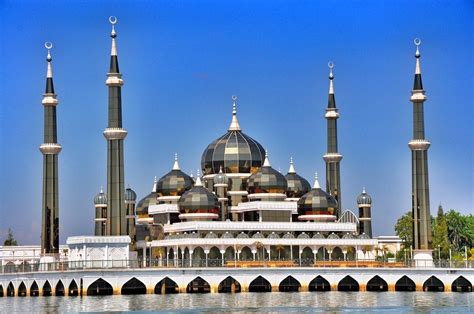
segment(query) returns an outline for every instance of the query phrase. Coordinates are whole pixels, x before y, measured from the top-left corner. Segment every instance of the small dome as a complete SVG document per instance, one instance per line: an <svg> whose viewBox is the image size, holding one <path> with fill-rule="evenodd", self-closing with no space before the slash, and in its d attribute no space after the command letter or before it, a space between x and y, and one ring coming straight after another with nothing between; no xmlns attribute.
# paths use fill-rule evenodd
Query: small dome
<svg viewBox="0 0 474 314"><path fill-rule="evenodd" d="M107 207L107 196L103 191L102 186L100 190L100 191L94 198L94 203L95 207Z"/></svg>
<svg viewBox="0 0 474 314"><path fill-rule="evenodd" d="M215 219L219 218L219 205L218 200L215 194L206 189L202 184L198 174L195 186L184 193L179 199L178 203L180 210L180 219Z"/></svg>
<svg viewBox="0 0 474 314"><path fill-rule="evenodd" d="M234 238L234 237L231 233L227 232L226 232L220 237L223 238Z"/></svg>
<svg viewBox="0 0 474 314"><path fill-rule="evenodd" d="M282 238L285 239L293 239L295 238L293 234L289 232L285 233L287 234L284 234Z"/></svg>
<svg viewBox="0 0 474 314"><path fill-rule="evenodd" d="M370 205L372 204L372 200L369 194L366 193L365 188L363 188L363 190L361 194L357 197L357 204L360 205Z"/></svg>
<svg viewBox="0 0 474 314"><path fill-rule="evenodd" d="M214 176L213 182L215 187L222 186L226 185L228 188L231 184L231 181L223 171L222 166L220 166L220 169L218 174Z"/></svg>
<svg viewBox="0 0 474 314"><path fill-rule="evenodd" d="M324 235L320 234L322 233L316 232L318 233L314 234L312 238L315 239L323 239L325 238Z"/></svg>
<svg viewBox="0 0 474 314"><path fill-rule="evenodd" d="M217 174L222 165L225 173L256 173L262 165L265 154L263 147L256 141L241 131L236 114L236 96L234 99L232 121L227 133L217 139L208 145L202 154L201 163L202 170L204 175L213 174Z"/></svg>
<svg viewBox="0 0 474 314"><path fill-rule="evenodd" d="M244 239L249 238L249 236L243 232L240 232L242 233L238 234L236 238L240 239Z"/></svg>
<svg viewBox="0 0 474 314"><path fill-rule="evenodd" d="M135 192L129 186L125 191L125 193L124 198L126 203L135 203L137 196Z"/></svg>
<svg viewBox="0 0 474 314"><path fill-rule="evenodd" d="M333 232L329 235L328 235L327 239L340 239L340 237L336 234Z"/></svg>
<svg viewBox="0 0 474 314"><path fill-rule="evenodd" d="M297 174L295 170L292 157L290 160L290 167L288 172L285 177L287 182L287 187L286 194L288 198L299 198L311 190L311 186L307 180Z"/></svg>
<svg viewBox="0 0 474 314"><path fill-rule="evenodd" d="M157 179L156 176L154 179L154 183L151 192L137 203L136 208L136 214L139 216L146 215L144 216L148 215L148 210L149 206L154 205L158 203L157 198L156 188L157 186Z"/></svg>
<svg viewBox="0 0 474 314"><path fill-rule="evenodd" d="M175 154L175 158L174 165L171 171L162 177L158 182L156 191L159 196L181 196L185 192L190 189L191 189L194 183L193 179L185 173L181 171L177 158L177 154Z"/></svg>
<svg viewBox="0 0 474 314"><path fill-rule="evenodd" d="M249 194L262 193L277 193L284 194L287 189L287 182L284 176L279 172L271 167L268 157L268 154L265 155L265 161L263 165L257 173L253 174L248 178L247 185L247 190Z"/></svg>
<svg viewBox="0 0 474 314"><path fill-rule="evenodd" d="M337 207L337 203L336 199L326 192L321 189L316 175L314 186L311 191L302 196L298 201L298 210L299 220L336 220L335 211Z"/></svg>
<svg viewBox="0 0 474 314"><path fill-rule="evenodd" d="M303 232L296 237L299 239L310 239L310 236L304 232Z"/></svg>
<svg viewBox="0 0 474 314"><path fill-rule="evenodd" d="M267 238L272 239L278 239L280 238L279 235L274 232L273 232L267 236Z"/></svg>

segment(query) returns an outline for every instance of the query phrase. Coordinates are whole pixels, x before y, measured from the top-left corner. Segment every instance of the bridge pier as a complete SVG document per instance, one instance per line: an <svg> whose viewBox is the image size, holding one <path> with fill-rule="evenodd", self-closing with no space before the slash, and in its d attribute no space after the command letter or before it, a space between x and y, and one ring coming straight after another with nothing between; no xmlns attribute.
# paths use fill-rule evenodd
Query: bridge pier
<svg viewBox="0 0 474 314"><path fill-rule="evenodd" d="M388 291L391 292L395 292L396 291L395 288L395 284L388 284Z"/></svg>
<svg viewBox="0 0 474 314"><path fill-rule="evenodd" d="M306 284L301 284L301 286L299 292L308 292L309 290L309 285L305 283Z"/></svg>
<svg viewBox="0 0 474 314"><path fill-rule="evenodd" d="M366 286L366 284L359 284L359 291L363 292L367 291Z"/></svg>

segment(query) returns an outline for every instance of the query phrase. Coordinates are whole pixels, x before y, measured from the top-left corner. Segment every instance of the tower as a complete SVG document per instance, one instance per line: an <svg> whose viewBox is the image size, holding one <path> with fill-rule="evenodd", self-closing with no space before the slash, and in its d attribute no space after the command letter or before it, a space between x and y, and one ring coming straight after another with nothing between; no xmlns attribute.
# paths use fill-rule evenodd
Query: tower
<svg viewBox="0 0 474 314"><path fill-rule="evenodd" d="M105 236L106 234L107 209L107 196L104 192L102 186L99 193L94 197L95 217L95 236Z"/></svg>
<svg viewBox="0 0 474 314"><path fill-rule="evenodd" d="M108 21L112 24L111 36L112 40L110 67L107 76L106 84L108 87L109 94L108 107L108 126L103 133L107 141L107 218L106 235L127 235L127 225L126 212L124 198L125 193L124 184L124 154L123 150L124 144L124 140L127 135L127 131L122 128L122 117L121 88L123 84L122 76L119 70L116 43L116 33L114 27L118 18L111 16Z"/></svg>
<svg viewBox="0 0 474 314"><path fill-rule="evenodd" d="M364 187L361 194L357 198L357 203L359 210L359 234L365 234L372 238L371 212L372 200L369 194L366 193L365 187Z"/></svg>
<svg viewBox="0 0 474 314"><path fill-rule="evenodd" d="M410 99L413 104L413 138L408 145L412 154L412 206L413 228L413 250L432 250L431 220L429 197L428 162L428 150L430 146L430 142L425 139L424 124L424 103L427 98L423 88L421 75L419 46L421 43L420 39L415 39L416 51L415 55L416 61L414 84Z"/></svg>
<svg viewBox="0 0 474 314"><path fill-rule="evenodd" d="M43 155L43 181L42 204L42 221L41 244L41 250L43 254L53 254L59 252L59 206L58 183L58 155L61 151L62 147L57 141L56 107L58 103L54 89L51 64L52 58L50 52L52 47L52 43L46 41L45 46L48 51L47 56L47 70L46 87L42 102L44 109L44 143L40 145L40 150Z"/></svg>
<svg viewBox="0 0 474 314"><path fill-rule="evenodd" d="M220 166L220 168L219 173L215 176L213 181L214 193L217 195L220 206L220 217L222 221L225 221L229 217L227 209L228 196L227 195L229 184L229 180L230 180L223 172L222 166Z"/></svg>
<svg viewBox="0 0 474 314"><path fill-rule="evenodd" d="M135 248L136 240L136 214L135 210L136 202L137 195L136 195L135 191L128 187L125 191L124 199L125 203L126 210L127 228L125 234L129 235L131 239L131 249Z"/></svg>
<svg viewBox="0 0 474 314"><path fill-rule="evenodd" d="M340 216L342 208L341 203L340 165L340 161L342 160L342 155L338 153L337 136L337 120L339 116L338 110L336 106L333 81L334 77L333 72L334 64L329 61L328 66L330 71L329 76L329 87L328 104L326 110L325 117L327 120L327 152L323 157L326 164L326 191L334 197L337 201L336 217Z"/></svg>

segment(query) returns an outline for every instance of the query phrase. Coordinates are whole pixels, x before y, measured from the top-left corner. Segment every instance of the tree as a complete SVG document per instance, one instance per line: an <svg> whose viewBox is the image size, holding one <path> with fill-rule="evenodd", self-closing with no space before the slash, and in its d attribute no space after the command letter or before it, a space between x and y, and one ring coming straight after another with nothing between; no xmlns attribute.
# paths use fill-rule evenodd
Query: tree
<svg viewBox="0 0 474 314"><path fill-rule="evenodd" d="M16 240L14 239L12 230L9 227L7 237L3 244L5 246L17 246L18 244Z"/></svg>
<svg viewBox="0 0 474 314"><path fill-rule="evenodd" d="M449 255L449 251L450 245L448 237L448 226L446 220L441 203L438 208L437 218L435 219L432 227L433 233L433 250L438 251L440 256L434 255L435 257L442 258L447 258Z"/></svg>
<svg viewBox="0 0 474 314"><path fill-rule="evenodd" d="M469 228L473 228L472 218L468 216L463 216L458 212L451 209L446 214L446 218L448 229L448 237L455 251L461 251L464 246L472 246L473 239L471 236L473 232L472 230L468 230Z"/></svg>
<svg viewBox="0 0 474 314"><path fill-rule="evenodd" d="M402 239L405 250L412 246L413 240L413 220L411 212L407 212L402 216L398 219L395 225L395 229L396 235L400 237Z"/></svg>

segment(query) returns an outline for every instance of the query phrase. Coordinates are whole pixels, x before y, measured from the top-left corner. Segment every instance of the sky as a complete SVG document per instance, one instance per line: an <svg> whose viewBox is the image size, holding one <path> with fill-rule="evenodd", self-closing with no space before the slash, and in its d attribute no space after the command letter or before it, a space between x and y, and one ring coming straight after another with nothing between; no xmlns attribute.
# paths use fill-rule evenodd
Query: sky
<svg viewBox="0 0 474 314"><path fill-rule="evenodd" d="M59 104L57 108L58 139L63 148L59 156L60 240L63 244L68 236L93 234L94 222L93 197L106 182L106 141L102 133L107 124L107 88L105 84L111 46L109 16L117 16L117 42L120 68L125 83L122 90L123 126L129 131L125 143L125 180L137 193L139 200L151 191L154 176L160 177L171 169L175 151L179 154L181 169L190 174L200 167L201 154L209 143L226 132L231 119L232 95L238 95L238 120L243 131L258 141L268 150L272 166L286 174L292 155L298 173L312 182L316 170L324 183L325 164L321 157L326 151L326 121L324 117L328 91L328 61L334 61L335 93L340 115L338 122L339 150L344 157L341 163L342 207L356 210L356 198L364 186L373 199L372 220L375 235L392 235L397 218L411 209L411 154L407 144L412 137L412 105L409 100L415 66L413 38L421 38L421 66L424 87L428 98L425 104L425 125L427 138L432 143L429 153L431 214L435 214L438 205L467 214L474 212L473 113L473 38L474 4L469 1L125 1L2 1L0 5L0 239L4 239L8 228L12 228L15 238L22 244L39 244L41 227L42 156L38 148L43 141L43 107L41 103L45 85L46 57L45 41L53 42L53 77Z"/></svg>

